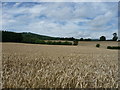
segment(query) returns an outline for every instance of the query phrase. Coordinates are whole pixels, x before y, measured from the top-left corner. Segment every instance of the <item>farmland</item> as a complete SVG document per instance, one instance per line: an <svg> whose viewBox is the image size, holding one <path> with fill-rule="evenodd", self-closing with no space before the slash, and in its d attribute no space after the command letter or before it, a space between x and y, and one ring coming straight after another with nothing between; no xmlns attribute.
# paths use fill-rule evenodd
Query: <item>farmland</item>
<svg viewBox="0 0 120 90"><path fill-rule="evenodd" d="M72 46L62 45L64 46L56 45L47 45L33 44L13 43L2 43L2 57L3 83L3 88L102 88L117 88L118 86L118 73L118 50L112 50L106 49L107 45L112 46L114 46L118 44L117 42L99 42L100 41L88 42L82 41L81 43L80 41L78 46ZM95 46L98 43L102 46L99 48L95 47Z"/></svg>

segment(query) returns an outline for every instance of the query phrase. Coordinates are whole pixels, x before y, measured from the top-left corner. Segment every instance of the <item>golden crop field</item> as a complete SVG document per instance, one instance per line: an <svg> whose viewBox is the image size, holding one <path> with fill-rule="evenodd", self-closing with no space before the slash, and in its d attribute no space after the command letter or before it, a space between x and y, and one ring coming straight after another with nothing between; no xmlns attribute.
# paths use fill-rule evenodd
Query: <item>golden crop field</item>
<svg viewBox="0 0 120 90"><path fill-rule="evenodd" d="M108 45L117 45L117 42L79 42L79 46L55 45L47 45L33 44L13 43L2 43L2 65L3 75L2 79L3 84L3 88L102 88L117 88L118 86L118 50L111 50L104 48ZM101 47L99 48L95 47L96 43L100 43Z"/></svg>

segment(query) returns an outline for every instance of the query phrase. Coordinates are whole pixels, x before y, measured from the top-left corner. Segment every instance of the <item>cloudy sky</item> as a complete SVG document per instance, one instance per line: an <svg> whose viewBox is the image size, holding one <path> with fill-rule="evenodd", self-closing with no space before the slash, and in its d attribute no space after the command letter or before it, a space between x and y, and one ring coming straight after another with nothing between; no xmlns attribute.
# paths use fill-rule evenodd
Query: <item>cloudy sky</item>
<svg viewBox="0 0 120 90"><path fill-rule="evenodd" d="M98 38L103 35L107 37L107 39L111 39L113 36L111 35L115 32L118 32L118 3L116 2L70 2L30 2L32 3L25 2L21 3L11 2L5 2L3 3L2 4L2 29L5 30L19 32L31 32L43 35L59 37L69 37L82 38L80 37L87 38Z"/></svg>

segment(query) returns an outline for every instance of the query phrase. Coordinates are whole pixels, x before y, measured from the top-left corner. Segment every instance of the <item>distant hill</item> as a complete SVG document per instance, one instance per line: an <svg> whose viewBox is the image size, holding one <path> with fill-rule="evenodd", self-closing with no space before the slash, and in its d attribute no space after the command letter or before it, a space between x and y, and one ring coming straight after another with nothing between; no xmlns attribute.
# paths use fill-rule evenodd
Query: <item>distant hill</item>
<svg viewBox="0 0 120 90"><path fill-rule="evenodd" d="M40 35L28 32L16 33L17 32L6 31L2 31L2 41L5 42L30 42L30 43L37 40L56 40L61 39L57 37L56 39L56 37L52 37L48 36Z"/></svg>
<svg viewBox="0 0 120 90"><path fill-rule="evenodd" d="M50 40L72 40L75 38L65 38L53 37L41 35L36 34L28 32L17 33L15 32L5 31L0 31L0 34L2 32L2 42L12 42L27 43L38 44L42 44L57 45L72 45L72 43L71 42L63 41L65 42L57 41L58 42L54 41L49 41ZM44 40L49 40L47 41Z"/></svg>
<svg viewBox="0 0 120 90"><path fill-rule="evenodd" d="M32 42L40 40L58 40L59 38L47 36L35 34L33 33L28 32L30 33L26 32L22 32L24 33L21 33L23 40L22 38L22 42Z"/></svg>
<svg viewBox="0 0 120 90"><path fill-rule="evenodd" d="M24 39L25 38L36 38L42 40L51 40L58 39L60 38L53 37L42 35L40 35L28 32L24 32L22 33L21 33Z"/></svg>
<svg viewBox="0 0 120 90"><path fill-rule="evenodd" d="M19 33L8 31L1 31L2 33L2 42L21 42L30 43L34 43L40 40L66 40L71 41L76 40L76 39L72 37L68 38L67 38L53 37L49 36L34 34L36 33L25 32Z"/></svg>

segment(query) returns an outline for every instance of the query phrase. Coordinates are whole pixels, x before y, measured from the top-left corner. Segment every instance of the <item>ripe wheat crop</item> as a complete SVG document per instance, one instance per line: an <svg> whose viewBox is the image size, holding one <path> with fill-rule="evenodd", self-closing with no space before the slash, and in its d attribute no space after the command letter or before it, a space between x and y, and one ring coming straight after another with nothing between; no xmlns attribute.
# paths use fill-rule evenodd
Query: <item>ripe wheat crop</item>
<svg viewBox="0 0 120 90"><path fill-rule="evenodd" d="M3 43L2 56L2 65L3 75L2 79L3 84L3 88L102 88L117 88L118 86L118 64L118 51L116 50L109 50L104 48L100 48L83 46L61 46L45 45L25 44L7 43Z"/></svg>

